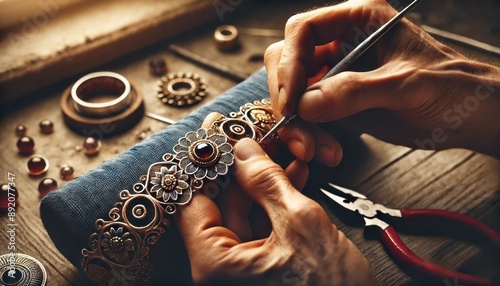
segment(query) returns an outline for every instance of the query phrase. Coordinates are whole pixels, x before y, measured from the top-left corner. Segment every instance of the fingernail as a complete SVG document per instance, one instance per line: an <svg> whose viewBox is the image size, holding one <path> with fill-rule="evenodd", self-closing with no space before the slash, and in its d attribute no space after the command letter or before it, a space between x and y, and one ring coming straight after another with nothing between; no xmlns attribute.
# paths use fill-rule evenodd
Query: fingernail
<svg viewBox="0 0 500 286"><path fill-rule="evenodd" d="M306 161L305 160L305 147L302 141L301 141L297 139L291 139L293 140L289 141L288 145L293 154L297 157L296 158L302 162Z"/></svg>
<svg viewBox="0 0 500 286"><path fill-rule="evenodd" d="M302 99L303 101L308 103L307 106L308 106L313 110L316 117L318 118L326 114L327 112L327 106L325 103L325 98L321 90L319 89L313 89L306 92L302 95Z"/></svg>
<svg viewBox="0 0 500 286"><path fill-rule="evenodd" d="M265 153L262 149L258 144L258 143L248 138L244 138L246 139L242 139L238 142L236 144L234 148L234 154L238 160L244 161L257 156L265 155Z"/></svg>
<svg viewBox="0 0 500 286"><path fill-rule="evenodd" d="M280 110L282 115L288 115L287 101L286 92L284 88L282 88L279 90L278 101L279 106L281 106L281 110Z"/></svg>

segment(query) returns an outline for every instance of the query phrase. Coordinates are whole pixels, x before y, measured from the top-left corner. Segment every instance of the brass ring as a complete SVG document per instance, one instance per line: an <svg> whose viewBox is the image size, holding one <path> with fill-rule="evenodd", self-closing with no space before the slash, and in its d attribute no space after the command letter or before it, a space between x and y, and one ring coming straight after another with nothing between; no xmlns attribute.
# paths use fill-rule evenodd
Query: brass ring
<svg viewBox="0 0 500 286"><path fill-rule="evenodd" d="M79 79L73 86L71 90L71 96L74 102L74 106L77 111L84 115L102 117L111 115L119 112L125 109L131 102L131 98L130 94L131 88L129 81L121 75L113 72L96 72L87 75ZM103 102L88 102L89 99L97 95L102 95L102 93L109 93L117 97L111 100Z"/></svg>
<svg viewBox="0 0 500 286"><path fill-rule="evenodd" d="M218 49L222 51L229 51L233 50L237 48L239 44L238 41L238 31L236 27L231 25L222 25L217 28L214 33L214 39L216 43Z"/></svg>

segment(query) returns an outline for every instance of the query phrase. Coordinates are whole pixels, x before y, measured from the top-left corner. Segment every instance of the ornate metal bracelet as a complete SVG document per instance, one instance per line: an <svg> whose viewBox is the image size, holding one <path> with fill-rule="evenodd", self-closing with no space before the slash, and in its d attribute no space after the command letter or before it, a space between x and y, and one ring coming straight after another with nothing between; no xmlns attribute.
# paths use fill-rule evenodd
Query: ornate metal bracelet
<svg viewBox="0 0 500 286"><path fill-rule="evenodd" d="M109 220L97 219L96 224L96 232L89 237L89 248L82 250L83 257L82 266L86 275L99 285L146 285L152 276L152 266L148 259L151 246L157 242L169 223L168 215L175 213L177 205L185 205L191 200L193 193L203 188L204 180L213 180L220 176L226 175L234 160L232 146L241 138L249 138L258 141L276 124L271 108L269 99L242 105L238 112L233 112L227 117L222 116L207 129L202 128L186 133L173 148L173 153L166 153L161 161L150 165L146 175L141 176L140 183L133 184L133 191L124 190L120 192L119 200L109 212Z"/></svg>

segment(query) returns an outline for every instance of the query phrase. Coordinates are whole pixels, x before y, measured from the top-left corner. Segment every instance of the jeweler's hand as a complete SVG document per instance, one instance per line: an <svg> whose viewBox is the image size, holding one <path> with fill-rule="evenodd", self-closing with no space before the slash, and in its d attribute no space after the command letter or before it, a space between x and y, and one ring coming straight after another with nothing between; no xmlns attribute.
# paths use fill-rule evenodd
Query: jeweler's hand
<svg viewBox="0 0 500 286"><path fill-rule="evenodd" d="M272 223L272 231L267 238L245 242L231 230L223 226L223 215L213 200L202 193L197 193L188 205L177 210L176 217L177 224L182 235L189 255L194 283L206 285L251 285L282 284L292 283L296 285L368 285L375 284L367 262L359 251L331 222L324 210L315 202L301 194L288 179L287 172L272 161L254 140L244 139L235 144L235 152L236 180L243 192L264 209ZM297 164L294 171L288 170L289 174L307 172L307 164Z"/></svg>
<svg viewBox="0 0 500 286"><path fill-rule="evenodd" d="M370 34L397 13L385 0L352 0L333 6L319 9L294 16L286 24L284 41L271 45L265 53L265 63L268 74L270 92L275 115L297 113L302 120L311 123L320 123L336 121L359 132L366 132L392 143L426 149L468 148L500 158L500 121L498 117L500 110L500 68L470 60L449 47L440 43L406 19L402 20L358 61L364 63L366 72L344 72L325 80L314 83L342 58ZM298 158L303 158L308 149L313 149L319 144L312 144L318 137L311 133L305 122L291 127L284 127L279 136L294 145L289 147ZM317 158L327 164L332 159L316 154ZM341 154L341 149L335 146L330 149Z"/></svg>

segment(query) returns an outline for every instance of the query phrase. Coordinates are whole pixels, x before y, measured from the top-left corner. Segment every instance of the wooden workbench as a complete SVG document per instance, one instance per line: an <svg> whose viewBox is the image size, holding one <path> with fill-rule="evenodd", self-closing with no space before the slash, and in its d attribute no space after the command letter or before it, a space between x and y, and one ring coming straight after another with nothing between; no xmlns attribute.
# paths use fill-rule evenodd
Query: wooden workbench
<svg viewBox="0 0 500 286"><path fill-rule="evenodd" d="M343 163L337 168L326 170L313 164L313 170L329 174L328 178L313 176L305 192L323 205L336 225L355 243L367 257L378 280L383 285L405 285L418 283L408 277L389 256L379 241L366 234L358 223L353 223L336 210L334 205L324 198L316 189L328 181L354 188L376 202L395 208L434 208L458 211L479 219L500 232L500 164L497 160L466 150L451 150L439 152L416 150L384 143L364 134L360 140L349 140ZM14 129L17 124L24 124L28 129L28 133L35 141L35 153L44 155L50 160L50 168L46 176L56 178L60 185L66 183L59 178L59 167L63 164L69 164L75 168L75 176L81 175L105 161L118 155L138 142L135 132L145 130L154 133L168 126L164 123L145 117L126 133L104 139L101 152L96 156L88 157L76 148L82 144L83 137L69 130L63 122L59 106L59 97L63 90L79 77L75 77L69 80L31 94L23 104L2 112L0 182L6 182L8 172L15 174L15 181L20 197L20 206L16 214L16 245L18 252L30 255L41 261L48 273L48 285L85 285L85 279L55 248L42 225L39 214L39 198L37 186L42 177L30 177L25 170L26 157L17 153ZM205 99L205 103L237 83L168 53L167 43L175 43L205 57L222 63L249 74L259 69L263 63L247 61L251 55L262 54L266 47L277 39L241 35L241 49L237 52L226 54L218 52L211 39L211 32L221 22L216 22L209 26L192 31L169 41L164 41L89 71L108 70L115 71L127 77L144 96L146 110L177 120L200 106L178 109L162 105L154 95L158 79L148 74L148 61L158 57L166 59L169 71L196 72L208 82L209 97ZM479 249L467 243L432 236L422 237L411 234L402 234L402 240L421 257L445 266L491 277L492 272L499 284L498 265L490 264L488 256L481 253ZM285 6L279 2L266 3L267 9L256 9L248 12L241 17L228 17L224 22L233 23L240 27L282 28L287 18L295 12L304 10L304 3L297 1ZM437 26L442 29L449 24L453 32L469 32L468 36L473 37L475 29L485 29L480 25L489 25L487 21L468 26L467 30L457 23L457 12L448 23L442 19L443 9L434 14L426 12L427 6L418 11L420 16L413 16L428 24ZM0 219L0 254L5 254L8 237L6 232L7 218L3 215ZM38 123L45 118L54 121L54 133L46 135L39 132ZM498 45L496 38L482 35L483 40ZM449 7L451 1L442 1L443 7ZM443 285L454 285L452 281L443 281Z"/></svg>

